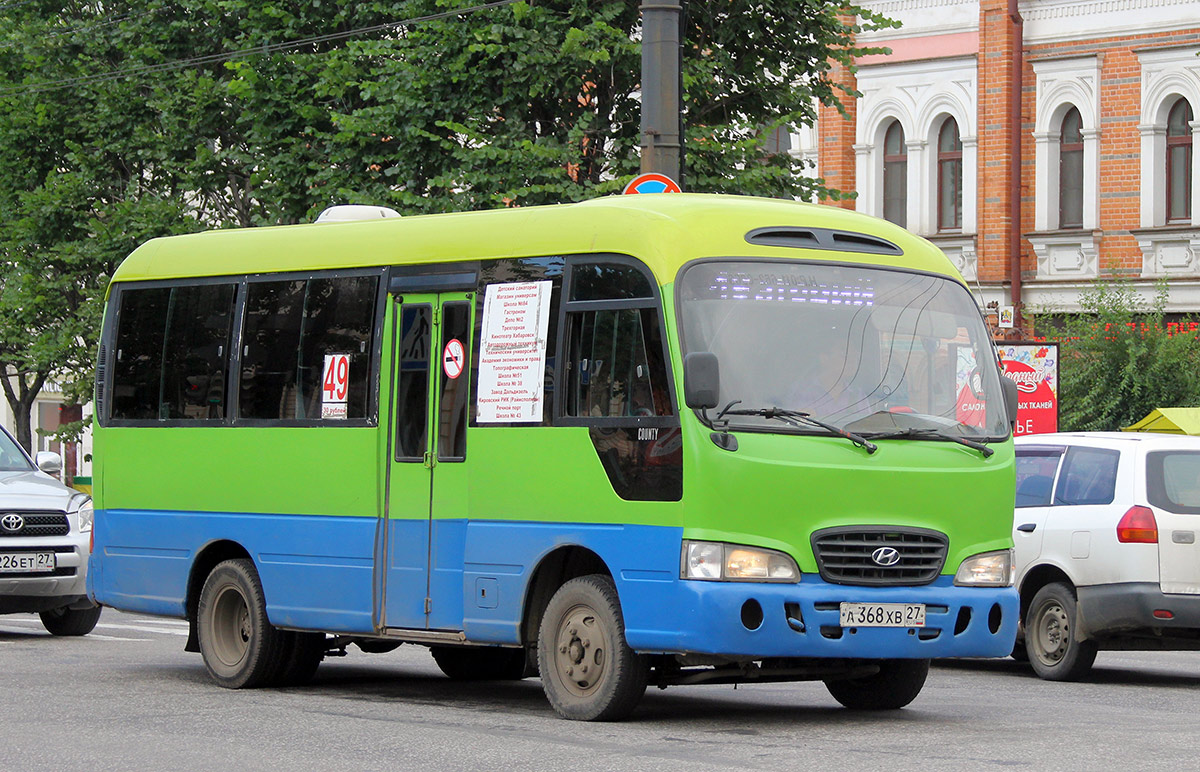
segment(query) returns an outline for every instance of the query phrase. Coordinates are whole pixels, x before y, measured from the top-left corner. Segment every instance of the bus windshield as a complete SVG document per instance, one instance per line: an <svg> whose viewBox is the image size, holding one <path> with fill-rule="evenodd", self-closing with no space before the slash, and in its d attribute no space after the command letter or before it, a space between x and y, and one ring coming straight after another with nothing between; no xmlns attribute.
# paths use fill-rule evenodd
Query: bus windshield
<svg viewBox="0 0 1200 772"><path fill-rule="evenodd" d="M799 411L864 436L1003 438L1009 433L997 369L987 331L970 293L956 282L941 276L858 265L729 259L699 261L683 269L678 294L684 352L709 351L718 357L720 372L720 408L736 407L723 417L732 428L785 433L822 431L774 420L772 415L745 415L764 408Z"/></svg>

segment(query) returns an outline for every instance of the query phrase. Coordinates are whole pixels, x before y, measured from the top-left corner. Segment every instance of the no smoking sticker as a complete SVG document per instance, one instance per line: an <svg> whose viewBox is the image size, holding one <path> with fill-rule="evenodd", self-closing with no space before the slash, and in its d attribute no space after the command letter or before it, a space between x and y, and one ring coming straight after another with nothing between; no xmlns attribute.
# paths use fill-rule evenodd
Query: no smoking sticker
<svg viewBox="0 0 1200 772"><path fill-rule="evenodd" d="M445 346L443 354L443 364L445 375L450 379L457 379L461 374L463 370L465 362L465 353L463 345L458 339L451 339Z"/></svg>

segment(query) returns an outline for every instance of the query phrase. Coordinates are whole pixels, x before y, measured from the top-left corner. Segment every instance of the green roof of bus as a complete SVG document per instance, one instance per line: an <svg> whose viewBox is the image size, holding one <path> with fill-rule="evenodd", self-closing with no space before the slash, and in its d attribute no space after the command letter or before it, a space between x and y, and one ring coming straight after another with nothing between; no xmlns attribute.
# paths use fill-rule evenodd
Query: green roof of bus
<svg viewBox="0 0 1200 772"><path fill-rule="evenodd" d="M773 199L707 194L614 195L581 203L343 222L222 230L155 239L139 247L121 264L113 280L130 281L264 273L589 253L623 253L643 259L663 283L671 282L684 262L701 257L783 257L888 265L943 274L961 280L950 261L933 245L886 221L836 207ZM822 228L878 236L902 248L903 255L876 254L748 244L746 233L764 227Z"/></svg>

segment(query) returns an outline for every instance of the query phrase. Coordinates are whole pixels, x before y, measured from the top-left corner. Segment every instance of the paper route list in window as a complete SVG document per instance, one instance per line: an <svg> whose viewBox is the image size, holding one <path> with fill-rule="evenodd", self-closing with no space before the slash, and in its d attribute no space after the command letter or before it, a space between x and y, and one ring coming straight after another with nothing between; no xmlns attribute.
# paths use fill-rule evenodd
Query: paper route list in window
<svg viewBox="0 0 1200 772"><path fill-rule="evenodd" d="M550 308L551 281L493 284L486 287L484 299L476 421L480 423L495 422L540 422L543 416L544 376Z"/></svg>

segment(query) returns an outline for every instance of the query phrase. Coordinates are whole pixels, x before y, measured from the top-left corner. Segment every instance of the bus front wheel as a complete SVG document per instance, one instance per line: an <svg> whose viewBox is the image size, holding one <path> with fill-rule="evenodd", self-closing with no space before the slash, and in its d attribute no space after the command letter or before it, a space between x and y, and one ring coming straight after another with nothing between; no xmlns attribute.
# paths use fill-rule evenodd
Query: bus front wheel
<svg viewBox="0 0 1200 772"><path fill-rule="evenodd" d="M633 651L625 641L623 618L617 593L611 577L596 574L573 579L562 585L550 600L541 622L538 640L538 663L544 690L553 710L566 719L610 721L624 718L635 708L645 691L648 675L647 660Z"/></svg>
<svg viewBox="0 0 1200 772"><path fill-rule="evenodd" d="M208 672L219 685L230 689L249 688L270 683L279 671L287 641L268 621L262 587L253 562L247 559L226 560L216 566L205 581L199 600L197 619L199 646Z"/></svg>
<svg viewBox="0 0 1200 772"><path fill-rule="evenodd" d="M857 710L894 710L908 705L920 692L926 680L930 665L929 660L883 660L879 663L879 673L862 678L829 680L825 682L827 689L834 698L845 707Z"/></svg>

